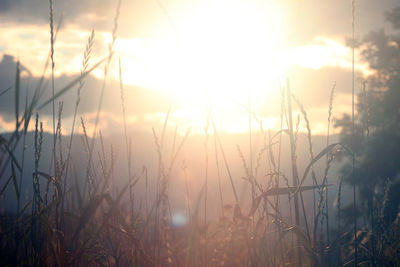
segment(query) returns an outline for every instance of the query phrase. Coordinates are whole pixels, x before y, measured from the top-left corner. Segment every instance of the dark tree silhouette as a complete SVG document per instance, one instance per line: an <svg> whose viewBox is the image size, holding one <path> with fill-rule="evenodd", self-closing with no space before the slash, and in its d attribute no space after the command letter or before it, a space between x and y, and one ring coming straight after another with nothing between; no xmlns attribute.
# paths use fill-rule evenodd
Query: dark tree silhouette
<svg viewBox="0 0 400 267"><path fill-rule="evenodd" d="M398 181L400 170L400 31L400 6L390 12L386 13L386 18L393 25L394 33L389 35L383 29L369 33L357 45L361 52L362 60L369 64L374 73L365 80L358 98L355 131L355 137L352 136L350 116L346 114L335 122L335 126L341 128L341 140L346 144L356 153L357 158L355 182L359 189L361 200L366 200L378 185L382 187L387 179L394 183ZM353 183L350 175L346 175L350 166L346 166L341 170L346 176L348 182Z"/></svg>
<svg viewBox="0 0 400 267"><path fill-rule="evenodd" d="M361 214L364 223L360 228L371 234L360 243L367 248L366 256L370 256L372 266L381 265L399 266L400 241L398 209L400 202L400 70L400 6L385 14L386 19L393 26L390 35L382 29L367 34L361 41L356 44L361 53L361 58L375 72L367 78L362 85L358 98L355 131L353 137L351 117L345 114L335 122L335 126L341 128L341 140L353 150L356 156L356 164L354 178L351 171L351 163L345 165L341 170L346 181L350 184L356 183L358 195L358 200L357 214ZM349 206L347 210L350 217L355 211Z"/></svg>

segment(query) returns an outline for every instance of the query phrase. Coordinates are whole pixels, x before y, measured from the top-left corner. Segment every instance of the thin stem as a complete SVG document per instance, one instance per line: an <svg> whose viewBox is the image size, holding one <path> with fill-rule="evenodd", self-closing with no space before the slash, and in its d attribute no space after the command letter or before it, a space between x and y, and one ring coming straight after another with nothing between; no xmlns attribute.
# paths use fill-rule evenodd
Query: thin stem
<svg viewBox="0 0 400 267"><path fill-rule="evenodd" d="M352 15L352 136L353 142L355 139L355 123L354 119L355 115L355 0L352 0L352 9L351 7ZM357 224L357 216L356 211L357 207L356 198L355 170L355 155L354 148L353 146L352 159L352 169L353 191L353 222L354 226L353 230L354 238L354 266L358 266L358 259Z"/></svg>
<svg viewBox="0 0 400 267"><path fill-rule="evenodd" d="M53 152L54 168L54 172L56 172L56 142L55 121L55 101L54 97L55 93L54 70L55 66L54 57L54 32L53 11L53 1L49 0L50 8L50 29L51 57L51 76L52 96L53 100L52 101L52 117L53 137L53 149L52 154Z"/></svg>
<svg viewBox="0 0 400 267"><path fill-rule="evenodd" d="M287 110L288 120L289 136L290 141L291 153L292 175L292 182L294 187L298 187L298 174L296 164L295 146L295 142L293 134L292 110L291 101L291 94L290 89L289 80L287 80L287 96L286 94L287 99L288 111ZM295 222L296 226L300 226L299 211L299 204L298 195L296 192L294 196L295 214ZM298 266L302 266L300 246L301 246L300 240L301 239L297 238L297 248L298 262Z"/></svg>
<svg viewBox="0 0 400 267"><path fill-rule="evenodd" d="M228 174L231 184L232 188L236 203L237 205L239 202L239 201L236 189L234 184L232 175L224 152L222 144L217 132L215 124L213 119L211 119L212 124L216 138L219 144L220 148Z"/></svg>
<svg viewBox="0 0 400 267"><path fill-rule="evenodd" d="M99 121L100 114L102 106L106 84L108 72L110 64L113 54L113 50L115 42L117 37L118 21L120 13L121 1L122 0L119 0L117 4L116 13L115 17L114 18L114 26L112 32L112 41L110 45L109 43L109 54L104 69L104 76L100 94L100 97L97 110L94 128L91 143L89 154L89 160L87 169L86 173L86 177L89 177L91 167L92 163L93 153L96 138L95 137L96 134Z"/></svg>

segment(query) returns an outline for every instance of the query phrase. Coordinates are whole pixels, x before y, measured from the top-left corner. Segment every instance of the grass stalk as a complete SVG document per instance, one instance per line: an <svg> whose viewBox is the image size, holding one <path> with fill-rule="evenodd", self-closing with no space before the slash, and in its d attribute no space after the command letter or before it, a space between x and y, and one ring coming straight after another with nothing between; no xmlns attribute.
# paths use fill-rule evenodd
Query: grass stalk
<svg viewBox="0 0 400 267"><path fill-rule="evenodd" d="M117 38L117 33L119 16L120 14L121 0L118 0L116 9L116 13L114 19L114 24L112 32L112 41L108 48L108 55L106 63L104 66L103 76L104 74L104 76L100 93L100 96L97 109L96 116L93 133L91 143L89 154L89 160L87 169L86 174L86 176L89 176L90 168L91 170L92 158L95 144L96 136L97 129L98 125L103 102L104 95L106 84L109 68L113 55L113 51L115 42Z"/></svg>
<svg viewBox="0 0 400 267"><path fill-rule="evenodd" d="M217 139L215 129L214 130L214 148L215 158L215 162L217 173L218 187L219 197L221 208L221 216L224 220L225 219L224 208L223 194L222 192L221 179L220 168L218 154L217 143Z"/></svg>
<svg viewBox="0 0 400 267"><path fill-rule="evenodd" d="M342 235L341 218L341 202L343 178L342 176L340 179L338 191L338 199L337 206L338 212L337 219L338 217L337 224L338 248L338 266L341 266L342 264L341 250L342 246L341 235Z"/></svg>
<svg viewBox="0 0 400 267"><path fill-rule="evenodd" d="M128 163L127 165L128 169L128 181L131 182L132 176L132 161L131 146L130 137L128 141L128 137L127 130L126 115L125 100L124 93L121 64L121 60L120 57L118 62L119 64L119 77L120 93L122 110L123 120L124 134L126 150L126 155ZM129 193L130 201L132 204L133 202L132 192L131 188ZM133 216L133 209L131 212L131 216Z"/></svg>
<svg viewBox="0 0 400 267"><path fill-rule="evenodd" d="M294 100L299 107L304 119L306 123L307 133L307 138L309 147L310 161L312 162L314 159L313 147L312 140L312 136L310 122L308 118L307 113L304 107L298 99L293 95L292 95ZM313 165L311 168L311 172L313 183L313 185L319 188L318 182L315 173ZM315 216L315 189L313 189L313 198L314 218ZM307 232L309 234L307 218L305 216L305 220ZM304 203L303 206L303 211L305 215L304 207ZM302 195L300 195L301 197L302 199ZM303 203L303 198L302 201Z"/></svg>
<svg viewBox="0 0 400 267"><path fill-rule="evenodd" d="M208 132L210 124L211 110L211 108L210 108L207 115L206 124L204 128L205 139L204 143L205 155L205 179L204 183L205 187L204 194L204 265L208 267L208 257L207 230L207 209L208 191L209 159L208 148L209 132Z"/></svg>
<svg viewBox="0 0 400 267"><path fill-rule="evenodd" d="M289 137L291 152L291 158L292 178L292 183L294 187L297 187L299 182L296 161L295 144L293 128L292 113L291 93L289 81L288 79L286 88L287 94L286 93L287 103L288 126L289 132ZM299 203L298 195L299 194L295 193L294 198L295 223L298 228L300 226ZM297 248L298 266L302 266L302 254L300 249L301 245L300 239L297 237Z"/></svg>
<svg viewBox="0 0 400 267"><path fill-rule="evenodd" d="M25 110L24 115L20 120L18 124L15 125L18 130L20 126L24 121L24 128L27 129L29 125L30 119L38 102L42 87L43 87L43 82L45 78L46 71L50 60L51 52L50 48L44 67L40 80L34 91L34 93L30 103ZM15 148L16 148L18 143L21 136L17 129L8 140L8 147L12 147L11 152L14 152ZM3 165L3 161L6 154L3 154L0 158L0 166L3 166L0 172L0 176L2 178L10 159L8 156L6 159L6 161ZM55 44L59 30L61 26L62 22L62 16L61 16L55 33L53 43ZM12 88L12 86L1 92L0 96Z"/></svg>
<svg viewBox="0 0 400 267"><path fill-rule="evenodd" d="M250 177L249 177L251 185L252 201L254 201L255 195L255 185L253 173L253 154L252 127L252 108L251 93L251 89L248 89L248 116L249 138L249 163Z"/></svg>
<svg viewBox="0 0 400 267"><path fill-rule="evenodd" d="M235 199L236 204L239 204L239 200L238 195L236 190L231 172L227 161L223 147L220 139L214 122L212 118L211 120L214 131L214 135L215 134L223 157L226 169L228 173L229 178L231 183L232 188Z"/></svg>
<svg viewBox="0 0 400 267"><path fill-rule="evenodd" d="M189 224L191 224L192 218L190 217L192 217L190 205L190 199L189 184L187 171L187 167L185 161L184 161L182 165L182 169L184 174L185 182L186 198L186 202L187 216L189 220Z"/></svg>
<svg viewBox="0 0 400 267"><path fill-rule="evenodd" d="M329 101L328 115L327 128L326 147L328 147L330 143L330 129L331 121L333 106L333 102L334 94L336 86L336 82L335 81L331 89ZM326 227L327 243L327 247L330 247L330 238L329 217L329 210L328 187L325 187L325 199L326 219ZM326 169L330 163L329 154L327 154L326 157ZM330 248L328 251L328 258L330 258ZM330 261L329 264L330 266Z"/></svg>
<svg viewBox="0 0 400 267"><path fill-rule="evenodd" d="M50 55L51 61L51 80L52 100L52 116L53 138L53 147L52 149L54 165L54 174L56 171L56 135L55 114L55 87L54 72L55 68L54 53L54 23L53 19L54 15L53 10L53 0L49 0L50 8L50 37L51 57Z"/></svg>
<svg viewBox="0 0 400 267"><path fill-rule="evenodd" d="M351 4L352 24L352 113L351 117L352 125L352 139L355 140L355 0L352 0ZM358 251L357 230L357 217L356 212L357 208L356 195L355 172L355 152L353 146L352 159L352 169L353 193L353 224L354 246L354 266L358 266Z"/></svg>
<svg viewBox="0 0 400 267"><path fill-rule="evenodd" d="M283 125L283 119L285 112L285 91L281 86L280 89L281 95L280 116L280 121L279 138L278 153L277 168L277 172L275 185L276 189L278 188L280 184L281 162L282 143ZM277 195L275 199L275 206L277 210L278 212L280 208L279 201L279 196ZM281 253L280 253L282 263L286 261L284 261L284 256L282 242L280 242ZM277 231L281 236L282 228L280 224L276 224ZM290 198L289 201L289 212L291 217L292 212L291 211L291 207ZM270 153L273 157L272 148L272 146L270 141ZM278 215L276 211L276 216Z"/></svg>

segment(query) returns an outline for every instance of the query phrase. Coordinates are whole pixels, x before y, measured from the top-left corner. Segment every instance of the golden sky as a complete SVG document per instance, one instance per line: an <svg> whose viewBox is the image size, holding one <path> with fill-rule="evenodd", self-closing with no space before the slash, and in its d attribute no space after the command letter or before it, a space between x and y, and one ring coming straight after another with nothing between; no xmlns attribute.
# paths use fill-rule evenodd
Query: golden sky
<svg viewBox="0 0 400 267"><path fill-rule="evenodd" d="M181 129L192 127L194 131L202 132L209 109L221 130L228 132L242 132L248 129L248 104L266 128L279 128L280 102L280 86L285 85L288 77L295 94L305 106L311 120L314 132L323 134L325 130L329 96L332 85L336 82L337 88L333 113L338 116L349 110L351 77L351 51L345 44L345 39L351 35L351 10L350 1L328 1L206 0L145 0L129 1L123 0L119 19L114 58L111 64L106 91L106 101L102 114L102 128L110 132L122 123L120 95L118 83L118 60L121 60L123 82L125 86L128 121L130 128L148 128L162 121L167 111L171 109L170 122ZM60 89L70 77L79 73L86 41L92 29L96 32L91 64L104 56L112 39L111 34L117 1L54 1L56 22L63 16L62 26L55 45L55 59L56 89ZM48 2L36 0L7 1L0 1L0 55L13 55L30 71L25 73L25 95L32 96L35 82L42 72L49 50ZM356 33L359 39L369 31L386 26L383 21L383 12L395 7L396 1L366 1L357 1ZM87 118L89 126L94 113L100 85L103 78L103 68L96 69L86 86L80 111ZM8 66L3 58L0 68L4 74L0 76L4 89L12 84L15 78L15 68L4 71ZM9 130L14 124L5 103L0 110L0 131ZM64 96L61 100L67 103L64 126L67 131L76 92ZM358 80L369 73L367 65L356 59L356 68ZM43 119L50 115L43 111ZM253 127L260 128L255 122Z"/></svg>

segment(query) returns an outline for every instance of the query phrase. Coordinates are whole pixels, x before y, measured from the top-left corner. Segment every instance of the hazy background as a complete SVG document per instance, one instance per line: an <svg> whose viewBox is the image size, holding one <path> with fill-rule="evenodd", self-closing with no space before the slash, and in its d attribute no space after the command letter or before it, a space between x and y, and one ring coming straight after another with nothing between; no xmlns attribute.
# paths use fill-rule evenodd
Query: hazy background
<svg viewBox="0 0 400 267"><path fill-rule="evenodd" d="M217 177L212 129L208 128L209 140L207 152L205 148L205 129L209 111L221 135L235 182L242 193L247 194L244 169L237 147L239 145L245 159L249 159L248 103L260 122L252 121L253 157L257 158L264 145L265 132L260 131L260 126L273 133L280 128L280 86L286 86L287 77L294 93L304 106L311 122L315 154L325 147L329 98L332 86L337 83L333 104L333 117L341 117L343 113L351 111L351 51L345 42L351 35L351 1L270 1L140 0L136 1L123 1L119 21L114 55L107 81L99 125L105 140L107 158L111 152L111 143L117 160L115 189L123 186L127 175L120 88L118 76L118 60L121 61L128 129L128 135L132 138L134 169L139 172L145 166L149 171L149 189L154 196L157 163L157 152L151 128L160 136L168 110L170 114L167 127L166 146L162 155L169 161L175 130L180 141L188 128L192 130L177 160L171 178L171 202L176 209L185 209L184 174L182 166L186 166L192 197L196 198L203 183L206 153L209 154L211 197L217 198ZM49 50L49 14L47 1L0 0L0 91L14 85L17 59L21 62L22 76L20 102L31 98L40 78ZM114 1L71 1L55 1L55 22L62 20L55 47L55 82L56 92L79 75L86 41L93 28L95 32L95 44L90 62L94 63L105 55L110 41L116 7ZM384 21L384 12L395 8L397 1L366 1L357 2L356 38L360 38L370 31L382 28L389 33L393 30ZM101 66L87 78L82 93L78 114L85 122L90 137L92 133L103 77L103 70ZM12 131L15 126L15 97L11 90L0 97L0 132ZM77 92L74 88L57 100L64 102L62 117L62 133L66 137L70 132ZM73 161L77 177L83 177L86 164L80 137L74 138ZM299 124L298 160L301 174L309 160L307 151L304 119ZM232 193L224 164L219 154L220 173L226 202L233 202ZM356 93L360 92L362 79L373 71L356 57ZM46 132L51 132L51 106L38 111ZM266 155L262 155L258 180L262 181L271 170L267 164ZM336 163L332 170L332 183L336 184L329 199L332 205L337 193L337 172L341 163ZM289 174L289 147L283 147L282 171ZM33 137L30 133L27 143L27 158L33 158ZM41 169L47 170L50 153L43 153ZM51 91L49 85L41 98L42 102L51 96ZM142 196L145 184L141 179L136 193ZM316 169L319 180L322 179L324 163ZM51 140L49 135L46 139L46 152L50 152ZM33 162L26 161L26 170L33 170ZM48 85L50 69L46 69L45 74ZM331 142L337 141L339 136L333 135ZM96 169L101 168L96 155ZM28 195L30 191L27 182L25 189ZM31 173L25 173L26 179L31 178ZM219 210L214 208L210 213L216 214ZM297 120L298 107L294 106ZM82 128L77 126L78 133L82 133Z"/></svg>
<svg viewBox="0 0 400 267"><path fill-rule="evenodd" d="M326 118L330 89L336 81L334 108L334 117L350 111L351 51L346 45L346 40L351 34L351 7L349 1L222 1L141 0L137 1L123 1L118 26L115 54L107 82L105 101L101 117L102 134L109 135L122 129L120 94L118 83L118 59L121 59L129 129L150 131L152 126L158 126L171 107L170 124L183 130L189 127L196 133L202 133L207 112L212 107L213 116L220 130L231 133L245 132L248 128L246 107L250 96L252 108L263 122L265 128L279 128L280 100L279 88L289 77L294 93L304 105L311 120L314 133L324 134L326 130ZM17 58L25 68L20 101L31 98L40 76L49 51L49 7L46 1L1 0L0 5L0 57L0 89L5 89L14 84ZM62 22L55 46L56 91L79 74L86 40L93 28L96 34L91 63L95 62L106 54L111 34L116 5L113 1L69 1L55 1L54 8L56 23L62 18ZM394 8L398 1L366 1L357 2L356 38L360 38L371 30L383 28L388 32L393 31L384 20L384 12ZM89 125L95 111L104 71L100 66L87 81L82 91L82 100L79 111ZM7 131L13 128L14 95L9 91L0 98L0 131ZM71 118L76 92L72 90L59 100L64 102L63 127L65 134L70 131ZM361 80L371 70L356 58L357 93L361 87ZM39 112L48 129L48 117L52 109L48 108ZM44 93L50 96L50 88Z"/></svg>

